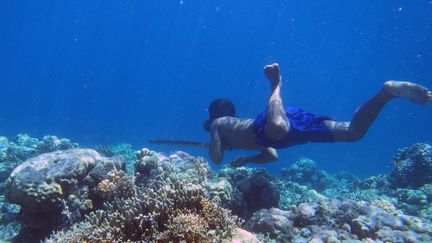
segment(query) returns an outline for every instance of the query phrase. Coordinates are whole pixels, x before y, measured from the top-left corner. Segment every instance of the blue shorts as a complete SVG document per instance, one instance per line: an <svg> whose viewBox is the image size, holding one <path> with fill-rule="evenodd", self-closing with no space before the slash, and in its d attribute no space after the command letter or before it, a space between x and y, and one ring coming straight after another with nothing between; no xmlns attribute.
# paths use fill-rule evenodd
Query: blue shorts
<svg viewBox="0 0 432 243"><path fill-rule="evenodd" d="M266 147L281 148L290 147L296 145L312 142L334 142L333 136L331 132L324 122L326 120L331 120L333 119L323 116L317 116L311 113L305 112L298 108L290 107L286 109L286 116L290 126L287 136L278 141L273 142L267 139L264 132L264 128L266 123L266 111L260 113L253 122L253 126L256 137L256 143Z"/></svg>

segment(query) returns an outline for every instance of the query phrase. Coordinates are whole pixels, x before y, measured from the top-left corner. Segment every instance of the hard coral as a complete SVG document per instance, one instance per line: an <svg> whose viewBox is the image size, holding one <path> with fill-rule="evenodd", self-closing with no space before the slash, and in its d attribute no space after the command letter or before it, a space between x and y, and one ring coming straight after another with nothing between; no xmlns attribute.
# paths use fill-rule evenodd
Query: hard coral
<svg viewBox="0 0 432 243"><path fill-rule="evenodd" d="M45 136L42 141L41 141L26 134L18 134L11 142L5 137L0 137L0 182L3 182L9 176L13 169L27 159L40 154L57 150L64 150L78 147L78 144L72 142L68 139L61 138L61 139L54 136ZM0 185L0 190L2 190L3 185Z"/></svg>
<svg viewBox="0 0 432 243"><path fill-rule="evenodd" d="M432 239L432 228L430 222L424 220L416 217L409 216L393 210L389 204L385 202L374 203L382 207L386 210L361 201L326 199L321 203L302 203L290 210L284 211L277 209L263 209L254 213L254 214L246 223L246 228L257 233L264 233L268 234L278 242L345 242L356 242L360 240L367 242L430 242Z"/></svg>
<svg viewBox="0 0 432 243"><path fill-rule="evenodd" d="M401 187L408 187L417 188L422 186L428 183L432 183L432 146L428 144L422 143L418 143L411 146L402 149L394 156L393 160L394 168L390 175L391 182L392 186L396 188Z"/></svg>
<svg viewBox="0 0 432 243"><path fill-rule="evenodd" d="M108 172L114 168L119 170L122 166L118 162L99 155L96 151L89 149L72 149L64 151L57 151L49 153L45 153L29 159L14 170L7 181L5 197L8 201L22 206L23 224L23 236L32 234L40 237L63 224L64 218L62 212L67 206L66 200L71 195L80 195L84 188L90 188L90 191L106 178ZM82 197L80 201L85 202L86 197ZM75 210L76 212L89 210ZM69 203L73 205L76 203ZM26 229L28 232L24 233Z"/></svg>
<svg viewBox="0 0 432 243"><path fill-rule="evenodd" d="M232 196L230 202L225 202L223 203L237 215L243 218L249 218L255 211L264 208L278 207L279 201L279 193L273 182L274 179L264 170L246 168L242 167L235 168L229 167L224 167L218 174L218 178L226 178L232 186L233 190Z"/></svg>
<svg viewBox="0 0 432 243"><path fill-rule="evenodd" d="M288 168L285 168L281 169L282 178L283 177L287 179L287 180L303 184L315 183L314 182L319 179L318 177L319 171L316 164L313 160L305 158L301 158L301 159L297 161Z"/></svg>
<svg viewBox="0 0 432 243"><path fill-rule="evenodd" d="M208 237L208 226L205 220L201 215L194 213L180 213L169 219L166 225L166 230L157 237L161 239L170 239L171 241L178 242L182 241L191 242L201 242L205 241Z"/></svg>
<svg viewBox="0 0 432 243"><path fill-rule="evenodd" d="M297 161L288 168L282 168L281 171L282 177L284 181L299 184L303 186L307 186L308 188L313 189L326 196L333 197L340 195L342 193L347 193L354 189L360 181L360 180L351 174L347 172L341 172L335 175L329 174L323 170L319 170L316 164L312 159L302 158Z"/></svg>
<svg viewBox="0 0 432 243"><path fill-rule="evenodd" d="M126 170L129 175L133 175L134 173L134 165L136 158L136 152L133 148L131 144L121 143L123 144L111 145L101 145L96 147L95 150L99 152L101 154L107 157L120 157L124 159L126 163Z"/></svg>
<svg viewBox="0 0 432 243"><path fill-rule="evenodd" d="M227 231L237 226L242 222L235 217L230 215L228 211L219 207L212 202L205 199L203 190L200 186L186 185L179 182L174 184L169 184L156 191L150 190L144 194L126 199L115 199L111 202L104 204L104 209L93 212L82 222L74 225L68 230L55 233L46 242L69 241L75 242L80 241L119 241L136 240L169 242L173 241L188 240L198 242L210 242L224 236Z"/></svg>
<svg viewBox="0 0 432 243"><path fill-rule="evenodd" d="M218 177L220 178L215 178L215 179L208 182L206 186L212 200L217 201L219 204L224 205L229 205L230 201L232 201L234 196L233 193L233 189L231 184L227 179L223 177Z"/></svg>
<svg viewBox="0 0 432 243"><path fill-rule="evenodd" d="M179 151L176 152L168 156L144 148L137 153L137 160L135 164L136 174L136 183L139 188L158 188L162 186L166 183L173 183L181 181L187 184L190 183L200 185L204 187L210 176L210 168L207 162L203 158L190 156L189 154Z"/></svg>
<svg viewBox="0 0 432 243"><path fill-rule="evenodd" d="M135 171L141 175L146 176L151 176L152 171L158 168L162 159L163 158L160 158L159 154L155 152L145 148L137 152L137 160L135 163Z"/></svg>
<svg viewBox="0 0 432 243"><path fill-rule="evenodd" d="M55 136L47 135L48 136L44 136L42 141L38 143L37 148L40 154L41 153L51 152L59 150L64 150L76 148L77 148L79 144L73 143L68 139L64 138L59 138Z"/></svg>
<svg viewBox="0 0 432 243"><path fill-rule="evenodd" d="M101 181L98 185L96 189L96 194L100 196L102 200L107 201L111 201L115 197L126 198L131 197L135 195L135 188L133 180L129 178L125 172L121 170L111 170L107 175L108 178Z"/></svg>

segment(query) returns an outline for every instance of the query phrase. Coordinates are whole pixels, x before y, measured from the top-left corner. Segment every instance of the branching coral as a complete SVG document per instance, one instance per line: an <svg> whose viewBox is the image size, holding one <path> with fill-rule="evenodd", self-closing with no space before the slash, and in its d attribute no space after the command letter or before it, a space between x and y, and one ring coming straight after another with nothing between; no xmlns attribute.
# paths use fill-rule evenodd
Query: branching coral
<svg viewBox="0 0 432 243"><path fill-rule="evenodd" d="M102 240L109 241L113 240L120 241L132 240L159 241L165 242L182 240L199 242L204 241L208 242L223 237L227 232L242 223L237 217L231 216L230 212L218 206L204 197L204 192L200 186L188 185L179 182L174 184L169 184L156 191L150 190L144 194L126 199L115 199L111 202L104 204L104 209L96 211L87 216L83 222L76 224L66 231L61 231L54 234L46 242L69 241L98 241Z"/></svg>
<svg viewBox="0 0 432 243"><path fill-rule="evenodd" d="M208 230L208 225L204 218L200 215L192 212L184 211L186 212L181 211L176 215L175 215L167 221L166 227L165 231L159 234L157 238L162 239L170 239L171 241L178 242L182 241L191 242L202 242L206 239L208 239L208 235L207 228Z"/></svg>

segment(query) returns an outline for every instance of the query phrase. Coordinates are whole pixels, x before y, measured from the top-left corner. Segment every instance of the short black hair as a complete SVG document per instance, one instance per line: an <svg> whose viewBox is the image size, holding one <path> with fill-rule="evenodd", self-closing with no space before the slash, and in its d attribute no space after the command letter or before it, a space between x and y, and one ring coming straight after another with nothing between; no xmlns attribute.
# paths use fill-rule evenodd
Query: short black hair
<svg viewBox="0 0 432 243"><path fill-rule="evenodd" d="M208 109L209 114L209 118L213 120L224 116L235 116L235 108L232 102L227 99L223 98L218 98L220 99L213 100Z"/></svg>
<svg viewBox="0 0 432 243"><path fill-rule="evenodd" d="M208 131L210 130L211 123L216 119L221 117L228 116L235 117L235 113L236 113L234 105L230 100L223 98L219 98L214 100L213 100L209 106L208 110L209 114L209 119L205 122L204 123L204 129Z"/></svg>

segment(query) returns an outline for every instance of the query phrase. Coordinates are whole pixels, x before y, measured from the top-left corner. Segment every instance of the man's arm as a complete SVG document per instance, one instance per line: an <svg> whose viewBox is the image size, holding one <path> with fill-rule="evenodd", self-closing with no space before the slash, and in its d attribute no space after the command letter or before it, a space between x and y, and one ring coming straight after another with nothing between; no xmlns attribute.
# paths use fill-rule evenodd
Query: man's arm
<svg viewBox="0 0 432 243"><path fill-rule="evenodd" d="M211 141L210 145L209 152L211 158L214 163L218 164L222 161L224 156L221 140L220 135L218 129L218 122L216 121L214 121L211 127Z"/></svg>
<svg viewBox="0 0 432 243"><path fill-rule="evenodd" d="M248 163L261 163L259 164L269 163L277 160L278 156L277 152L274 148L268 147L259 154L254 156L251 156L239 157L230 163L232 166L237 167L242 166Z"/></svg>

